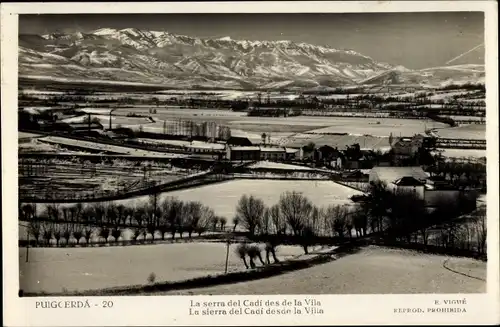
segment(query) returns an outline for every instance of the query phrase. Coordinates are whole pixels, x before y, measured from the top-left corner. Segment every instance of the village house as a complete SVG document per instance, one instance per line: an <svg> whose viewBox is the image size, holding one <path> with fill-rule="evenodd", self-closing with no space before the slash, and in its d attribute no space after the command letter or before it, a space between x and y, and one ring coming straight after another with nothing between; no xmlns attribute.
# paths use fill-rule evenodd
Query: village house
<svg viewBox="0 0 500 327"><path fill-rule="evenodd" d="M371 170L369 174L369 183L380 181L386 183L388 189L393 193L400 192L415 192L419 198L425 201L427 207L434 207L439 201L448 200L453 201L457 200L461 193L461 191L448 185L446 182L438 180L429 176L419 165L415 167L376 167Z"/></svg>
<svg viewBox="0 0 500 327"><path fill-rule="evenodd" d="M291 148L285 148L286 154L286 160L288 161L293 160L291 161L300 159L301 155L301 149Z"/></svg>
<svg viewBox="0 0 500 327"><path fill-rule="evenodd" d="M412 137L404 137L394 138L391 133L389 137L389 141L391 148L391 152L393 157L393 161L396 165L399 164L405 160L413 157L418 151L422 147L424 140L424 136L418 134Z"/></svg>
<svg viewBox="0 0 500 327"><path fill-rule="evenodd" d="M259 146L227 146L226 151L226 159L232 161L257 161L261 159L261 150Z"/></svg>
<svg viewBox="0 0 500 327"><path fill-rule="evenodd" d="M286 159L286 149L283 147L260 147L260 156L261 160L278 161L285 161Z"/></svg>

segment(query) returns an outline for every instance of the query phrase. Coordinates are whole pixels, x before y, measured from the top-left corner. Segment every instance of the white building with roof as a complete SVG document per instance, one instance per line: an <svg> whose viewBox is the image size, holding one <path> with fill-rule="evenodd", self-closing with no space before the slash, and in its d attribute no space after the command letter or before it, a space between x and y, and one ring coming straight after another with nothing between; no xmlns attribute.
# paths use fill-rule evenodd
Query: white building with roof
<svg viewBox="0 0 500 327"><path fill-rule="evenodd" d="M429 176L421 167L417 166L418 167L376 167L371 170L369 174L369 182L383 181L387 186L387 188L393 192L402 191L411 191L416 192L422 200L425 195L425 188L426 182Z"/></svg>

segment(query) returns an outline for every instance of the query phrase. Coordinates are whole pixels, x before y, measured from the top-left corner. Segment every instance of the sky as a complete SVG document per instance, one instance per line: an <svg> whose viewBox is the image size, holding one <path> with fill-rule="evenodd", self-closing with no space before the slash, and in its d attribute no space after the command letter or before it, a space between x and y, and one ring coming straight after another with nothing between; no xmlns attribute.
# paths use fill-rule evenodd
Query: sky
<svg viewBox="0 0 500 327"><path fill-rule="evenodd" d="M99 28L136 28L148 30L162 31L202 38L216 38L229 36L233 39L260 40L289 40L333 47L339 49L351 49L371 57L375 60L414 69L442 66L452 59L484 42L484 14L480 12L436 12L432 13L342 13L320 14L149 14L105 14L21 15L19 21L19 32L23 34L44 34L58 32L90 32ZM453 63L456 64L470 63L475 64L484 64L484 47L481 46Z"/></svg>

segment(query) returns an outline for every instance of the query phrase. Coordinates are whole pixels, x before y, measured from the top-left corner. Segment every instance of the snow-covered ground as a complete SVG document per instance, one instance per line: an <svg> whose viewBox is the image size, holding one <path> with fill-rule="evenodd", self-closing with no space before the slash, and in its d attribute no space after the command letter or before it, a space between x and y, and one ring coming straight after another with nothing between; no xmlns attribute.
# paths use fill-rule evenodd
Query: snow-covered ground
<svg viewBox="0 0 500 327"><path fill-rule="evenodd" d="M312 168L303 166L294 165L281 163L266 161L260 161L256 163L249 166L247 167L250 168L264 168L271 169L290 170L300 170L309 171L313 170Z"/></svg>
<svg viewBox="0 0 500 327"><path fill-rule="evenodd" d="M61 137L51 136L48 136L40 139L40 140L49 144L57 144L71 146L75 146L87 149L93 150L108 151L116 153L130 155L134 156L157 157L163 157L161 158L170 157L179 157L183 155L175 155L167 153L158 152L124 147L120 146L110 145L94 142L71 139Z"/></svg>
<svg viewBox="0 0 500 327"><path fill-rule="evenodd" d="M199 201L213 209L217 215L226 217L230 222L235 215L237 204L242 195L253 195L263 200L266 205L270 206L278 203L281 194L287 191L294 191L301 192L313 202L316 206L324 206L332 204L346 204L351 203L350 196L362 193L331 181L309 181L265 180L253 180L243 179L241 180L234 180L216 184L176 191L162 194L161 198L168 196L173 196L185 201ZM148 200L147 196L118 201L116 202L131 206Z"/></svg>
<svg viewBox="0 0 500 327"><path fill-rule="evenodd" d="M446 138L451 138L474 139L486 139L486 125L474 124L465 125L454 127L438 128L436 131L439 137Z"/></svg>
<svg viewBox="0 0 500 327"><path fill-rule="evenodd" d="M365 119L341 117L331 118L324 118L317 118L324 121L324 124L331 125L328 127L309 131L308 133L322 134L329 133L347 133L355 135L368 135L386 137L391 133L395 136L412 136L416 134L424 134L426 128L445 128L447 125L435 122L431 120L403 119L365 118Z"/></svg>
<svg viewBox="0 0 500 327"><path fill-rule="evenodd" d="M163 293L167 295L190 295L194 294L217 295L293 294L369 294L462 293L478 293L486 291L486 263L466 258L454 258L436 255L422 254L404 250L390 249L373 246L366 248L355 254L349 255L332 262L277 276L248 282ZM472 278L461 274L473 276ZM444 266L453 270L448 270Z"/></svg>
<svg viewBox="0 0 500 327"><path fill-rule="evenodd" d="M170 244L141 245L120 247L58 248L29 248L29 263L25 260L26 248L19 248L20 278L20 288L27 292L61 292L65 289L69 291L99 289L120 286L128 286L148 283L148 276L153 272L156 276L156 282L169 281L178 281L193 278L224 273L226 253L226 243L186 243L185 242ZM291 259L302 255L304 250L299 246L279 246L277 250L278 258L282 260ZM243 262L235 253L236 244L231 244L229 251L228 271L237 271L245 269Z"/></svg>
<svg viewBox="0 0 500 327"><path fill-rule="evenodd" d="M224 144L213 143L198 141L192 141L174 140L156 139L140 138L136 140L148 143L152 143L169 145L178 147L182 147L196 149L203 149L222 150L226 149Z"/></svg>
<svg viewBox="0 0 500 327"><path fill-rule="evenodd" d="M439 151L443 156L451 158L462 158L464 159L469 158L476 159L484 157L488 156L487 155L487 150L464 149L463 149L440 149Z"/></svg>

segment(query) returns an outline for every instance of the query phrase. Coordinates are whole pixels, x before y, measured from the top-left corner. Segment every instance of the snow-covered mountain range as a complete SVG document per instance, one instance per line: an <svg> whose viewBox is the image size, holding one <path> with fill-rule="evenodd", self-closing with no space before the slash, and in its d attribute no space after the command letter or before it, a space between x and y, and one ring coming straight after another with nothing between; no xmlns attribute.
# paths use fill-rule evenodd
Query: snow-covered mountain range
<svg viewBox="0 0 500 327"><path fill-rule="evenodd" d="M417 71L376 61L352 50L340 50L329 47L289 41L261 41L233 40L228 37L213 39L203 39L164 32L148 31L130 28L120 30L104 28L88 33L33 35L20 34L19 39L19 75L25 77L37 77L72 80L100 80L164 85L170 88L195 88L202 87L240 89L257 88L269 89L325 87L359 84L437 84L453 82L477 82L484 78L484 65L464 65L432 68Z"/></svg>

